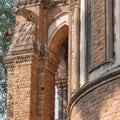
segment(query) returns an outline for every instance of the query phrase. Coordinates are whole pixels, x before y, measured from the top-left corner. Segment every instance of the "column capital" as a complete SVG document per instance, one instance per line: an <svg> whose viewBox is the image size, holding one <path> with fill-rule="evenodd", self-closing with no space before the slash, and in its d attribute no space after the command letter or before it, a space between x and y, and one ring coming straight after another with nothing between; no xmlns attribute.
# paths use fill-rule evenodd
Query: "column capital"
<svg viewBox="0 0 120 120"><path fill-rule="evenodd" d="M67 81L68 78L63 78L65 79L56 79L56 84L59 92L59 90L67 89L68 84Z"/></svg>

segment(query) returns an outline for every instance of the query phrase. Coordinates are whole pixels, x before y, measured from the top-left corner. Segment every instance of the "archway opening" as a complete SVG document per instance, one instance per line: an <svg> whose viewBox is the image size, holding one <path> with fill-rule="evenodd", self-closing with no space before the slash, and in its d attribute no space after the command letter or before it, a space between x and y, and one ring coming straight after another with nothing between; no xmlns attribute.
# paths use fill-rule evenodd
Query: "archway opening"
<svg viewBox="0 0 120 120"><path fill-rule="evenodd" d="M54 119L59 120L66 120L67 118L67 105L68 93L68 89L67 91L68 87L68 26L65 24L61 24L58 29L57 27L54 33L53 32L50 38L47 40L49 41L48 44L48 48L50 52L51 52L53 56L54 54L54 59L55 57L58 61L57 68L55 74L55 84L54 89L55 90L55 85L56 86L57 86L58 91L54 97L54 101L53 99L54 102L57 94L58 96L58 104L57 102L54 106L54 111L55 115L54 115ZM55 109L56 107L57 106L58 106L58 110ZM55 118L55 116L56 114L56 117L58 113L58 117ZM50 91L51 93L51 95L53 91ZM54 91L54 93L56 92Z"/></svg>
<svg viewBox="0 0 120 120"><path fill-rule="evenodd" d="M55 95L55 99L57 95L57 102L55 104L55 112L56 118L54 119L65 119L63 120L67 119L67 109L68 93L68 37L66 37L61 45L61 46L58 52L58 57L60 62L59 63L55 78L55 81L57 88L56 87L57 93Z"/></svg>

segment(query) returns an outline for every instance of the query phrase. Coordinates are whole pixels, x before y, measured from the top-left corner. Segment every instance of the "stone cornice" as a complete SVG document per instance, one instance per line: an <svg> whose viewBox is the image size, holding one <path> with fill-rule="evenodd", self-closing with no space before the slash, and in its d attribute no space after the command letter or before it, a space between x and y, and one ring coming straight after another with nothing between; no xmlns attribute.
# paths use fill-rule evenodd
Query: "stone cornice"
<svg viewBox="0 0 120 120"><path fill-rule="evenodd" d="M116 78L120 78L120 65L116 66L111 70L104 74L98 78L97 78L94 80L86 82L86 84L81 87L81 88L77 90L76 94L74 94L74 95L71 99L68 105L68 113L70 117L71 113L71 109L75 106L73 105L77 104L78 101L83 97L95 89L99 87L112 81L113 80L118 79Z"/></svg>
<svg viewBox="0 0 120 120"><path fill-rule="evenodd" d="M37 68L38 66L38 61L40 61L39 58L40 58L39 51L35 49L30 50L26 51L28 50L25 51L24 49L21 53L19 50L16 54L12 54L10 53L9 55L8 53L4 62L7 68L12 67L10 66L22 65L29 64L33 64L33 61L36 62Z"/></svg>
<svg viewBox="0 0 120 120"><path fill-rule="evenodd" d="M34 59L38 59L36 60L39 61L39 55L35 55L35 53L28 53L26 54L21 54L12 56L8 56L5 60L5 64L7 68L8 67L12 65L12 66L17 65L31 64Z"/></svg>

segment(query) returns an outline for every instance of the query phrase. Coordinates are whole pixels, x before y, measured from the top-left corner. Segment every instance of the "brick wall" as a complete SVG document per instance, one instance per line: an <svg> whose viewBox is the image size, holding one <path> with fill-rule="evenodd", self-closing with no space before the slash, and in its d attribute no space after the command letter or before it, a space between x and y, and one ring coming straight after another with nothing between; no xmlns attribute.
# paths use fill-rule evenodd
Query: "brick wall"
<svg viewBox="0 0 120 120"><path fill-rule="evenodd" d="M8 76L9 81L8 82L8 86L7 103L7 120L17 120L22 119L31 120L35 120L36 118L36 93L37 89L36 85L37 75L37 61L35 66L33 63L33 60L37 59L36 58L32 56L24 55L21 56L18 56L11 61L14 62L10 65L11 64L7 64Z"/></svg>
<svg viewBox="0 0 120 120"><path fill-rule="evenodd" d="M64 6L60 6L50 9L48 9L48 24L50 24L60 13L64 12L68 12L68 5Z"/></svg>
<svg viewBox="0 0 120 120"><path fill-rule="evenodd" d="M87 44L88 54L88 62L89 68L95 67L96 66L100 64L104 61L105 61L106 57L106 1L104 0L98 0L100 1L94 0L90 2L89 0L87 2L86 8L87 10L86 25L87 23L86 27L87 32L86 36L87 35L88 46Z"/></svg>
<svg viewBox="0 0 120 120"><path fill-rule="evenodd" d="M105 29L106 31L105 24L105 0L101 0L97 1L98 0L93 0L93 59L94 65L98 64L104 61L105 59L105 39L106 41L105 34Z"/></svg>
<svg viewBox="0 0 120 120"><path fill-rule="evenodd" d="M71 120L119 120L120 116L120 103L119 105L120 97L120 89L119 91L120 85L120 78L116 79L112 79L111 81L105 83L102 83L95 85L84 91L84 93L78 95L73 103L71 106L70 119ZM104 80L107 81L107 79Z"/></svg>
<svg viewBox="0 0 120 120"><path fill-rule="evenodd" d="M10 65L12 66L8 66L10 67L7 69L8 74L7 72L8 76L8 81L7 94L7 120L13 120L13 116L14 112L13 113L14 101L14 81L13 80L15 79L14 74L15 74L14 71L14 66Z"/></svg>

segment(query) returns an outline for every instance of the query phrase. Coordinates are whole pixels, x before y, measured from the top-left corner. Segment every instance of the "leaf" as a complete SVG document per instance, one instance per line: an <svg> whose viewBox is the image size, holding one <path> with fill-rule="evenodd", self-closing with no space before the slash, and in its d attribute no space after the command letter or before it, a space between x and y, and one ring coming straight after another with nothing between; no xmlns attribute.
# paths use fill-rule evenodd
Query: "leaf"
<svg viewBox="0 0 120 120"><path fill-rule="evenodd" d="M4 63L5 56L9 48L10 42L11 44L11 38L13 37L7 36L8 37L3 37L3 34L4 32L15 24L15 14L12 13L13 1L14 0L0 0L0 120L4 120L6 119L5 115L6 117L6 98L7 92L6 94L7 90L7 72L5 68Z"/></svg>

